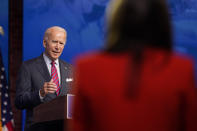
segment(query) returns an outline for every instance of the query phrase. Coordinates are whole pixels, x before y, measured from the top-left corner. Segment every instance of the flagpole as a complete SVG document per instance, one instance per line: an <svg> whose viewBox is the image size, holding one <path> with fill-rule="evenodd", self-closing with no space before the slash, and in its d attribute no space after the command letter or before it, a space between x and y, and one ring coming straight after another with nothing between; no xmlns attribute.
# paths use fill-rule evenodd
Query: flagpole
<svg viewBox="0 0 197 131"><path fill-rule="evenodd" d="M0 107L0 131L2 131L2 122L1 111L2 113L1 108L2 102L1 98L2 98L0 94L0 104L1 102ZM3 37L4 33L3 28L4 27L0 26L0 35L2 35ZM1 70L0 72L0 77L1 75ZM1 82L0 80L0 84L3 84ZM2 91L0 91L1 95L2 93ZM0 47L0 49L1 49L1 48ZM1 52L1 51L0 50L0 52Z"/></svg>
<svg viewBox="0 0 197 131"><path fill-rule="evenodd" d="M2 122L1 111L2 113L1 108L2 103L1 99L1 95L0 96L0 131L2 131ZM1 75L1 70L0 72L0 77ZM0 84L3 84L1 82L0 80ZM2 91L0 91L0 92L2 95ZM0 52L1 52L1 51L0 50Z"/></svg>

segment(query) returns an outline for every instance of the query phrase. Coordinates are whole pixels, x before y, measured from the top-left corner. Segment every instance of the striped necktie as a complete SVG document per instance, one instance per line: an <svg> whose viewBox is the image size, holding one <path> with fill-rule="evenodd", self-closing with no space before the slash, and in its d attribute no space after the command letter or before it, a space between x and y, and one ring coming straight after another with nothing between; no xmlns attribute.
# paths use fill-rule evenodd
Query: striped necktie
<svg viewBox="0 0 197 131"><path fill-rule="evenodd" d="M51 69L51 78L52 78L54 83L57 85L57 89L56 92L57 96L58 96L60 92L59 79L56 67L55 66L56 63L53 61L50 63L52 64Z"/></svg>

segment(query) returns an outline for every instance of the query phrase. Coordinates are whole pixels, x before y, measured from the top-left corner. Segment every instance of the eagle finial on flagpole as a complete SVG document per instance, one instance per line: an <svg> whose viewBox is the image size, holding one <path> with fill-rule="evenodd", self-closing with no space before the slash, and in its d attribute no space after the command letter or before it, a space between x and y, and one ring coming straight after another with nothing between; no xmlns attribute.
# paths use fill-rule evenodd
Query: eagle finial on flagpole
<svg viewBox="0 0 197 131"><path fill-rule="evenodd" d="M4 35L4 31L2 26L0 26L0 35L4 36L2 35Z"/></svg>

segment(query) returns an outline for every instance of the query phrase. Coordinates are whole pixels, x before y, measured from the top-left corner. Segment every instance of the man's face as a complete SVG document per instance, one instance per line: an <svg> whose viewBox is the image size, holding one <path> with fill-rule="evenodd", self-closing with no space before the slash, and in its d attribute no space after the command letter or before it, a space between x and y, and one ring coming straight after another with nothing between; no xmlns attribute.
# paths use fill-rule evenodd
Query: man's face
<svg viewBox="0 0 197 131"><path fill-rule="evenodd" d="M48 35L48 39L43 41L43 45L45 49L45 53L51 60L55 60L59 58L62 53L63 50L66 42L66 34L64 32L56 30L53 30L49 36Z"/></svg>

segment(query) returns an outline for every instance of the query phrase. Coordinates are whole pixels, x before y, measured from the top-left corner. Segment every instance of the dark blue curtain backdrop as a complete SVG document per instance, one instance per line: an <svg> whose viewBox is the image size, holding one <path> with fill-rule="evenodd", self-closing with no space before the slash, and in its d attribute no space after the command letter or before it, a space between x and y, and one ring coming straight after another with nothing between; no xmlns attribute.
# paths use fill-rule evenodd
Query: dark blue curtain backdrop
<svg viewBox="0 0 197 131"><path fill-rule="evenodd" d="M23 59L26 60L40 55L43 50L42 41L44 32L46 28L56 25L61 26L67 29L68 35L68 40L63 54L61 58L71 63L73 57L83 52L101 48L103 47L104 35L104 15L107 4L109 0L79 0L81 1L73 0L24 0L24 50L24 55ZM195 0L169 0L169 4L170 12L172 16L172 20L174 35L175 50L181 52L192 55L196 60L197 58L197 1ZM1 4L2 8L1 9L6 7Z"/></svg>
<svg viewBox="0 0 197 131"><path fill-rule="evenodd" d="M104 30L104 16L106 5L108 2L108 0L24 0L24 51L24 60L26 60L40 55L43 50L42 39L43 41L43 35L46 28L56 25L64 27L68 33L68 37L67 44L65 47L64 52L61 58L69 62L70 62L73 57L82 52L86 52L87 51L96 49L101 48L103 44Z"/></svg>
<svg viewBox="0 0 197 131"><path fill-rule="evenodd" d="M172 16L172 21L174 36L175 50L179 52L183 52L183 53L191 55L195 60L195 66L196 78L197 76L197 0L169 0L169 4L170 12Z"/></svg>
<svg viewBox="0 0 197 131"><path fill-rule="evenodd" d="M2 28L4 33L4 34L3 36L0 32L0 50L2 51L0 51L2 54L3 63L6 70L6 75L8 78L8 0L0 0L0 26L1 26L0 28Z"/></svg>
<svg viewBox="0 0 197 131"><path fill-rule="evenodd" d="M57 25L66 28L68 33L68 37L67 44L64 50L64 52L61 58L71 63L73 58L81 53L92 50L99 49L103 47L105 27L104 22L104 15L107 3L110 1L108 0L24 0L24 32L23 36L24 36L23 42L24 46L23 54L23 61L40 55L43 50L42 42L45 29L51 26ZM190 55L194 57L196 63L197 61L197 0L169 0L169 5L170 13L172 16L172 20L175 46L173 47L176 51L185 53Z"/></svg>

